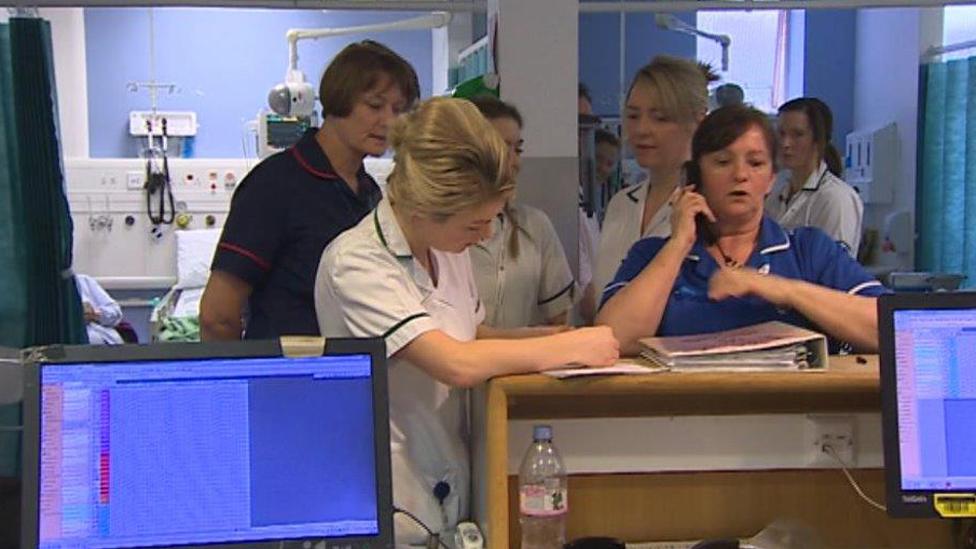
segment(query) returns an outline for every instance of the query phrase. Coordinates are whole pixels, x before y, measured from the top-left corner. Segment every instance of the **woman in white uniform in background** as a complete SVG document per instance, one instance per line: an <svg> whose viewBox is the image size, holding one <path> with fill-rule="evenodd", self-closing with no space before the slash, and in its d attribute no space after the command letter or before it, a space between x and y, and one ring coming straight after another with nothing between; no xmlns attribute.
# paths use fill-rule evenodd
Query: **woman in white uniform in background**
<svg viewBox="0 0 976 549"><path fill-rule="evenodd" d="M691 140L698 124L706 116L708 105L708 83L716 78L711 69L694 61L667 56L657 56L637 73L628 90L623 119L623 135L639 166L649 174L638 184L622 189L610 200L603 224L593 281L597 301L607 283L612 280L631 246L640 239L651 236L667 236L670 232L670 208L668 198L683 179L683 165L690 157Z"/></svg>
<svg viewBox="0 0 976 549"><path fill-rule="evenodd" d="M563 328L500 330L481 325L485 312L479 300L467 248L491 236L492 224L514 192L515 183L505 141L469 100L435 97L397 121L390 135L396 164L388 179L387 196L367 218L332 242L322 256L315 284L316 314L324 337L384 337L389 358L389 387L394 501L396 506L415 515L436 533L448 530L469 516L469 452L463 390L498 375L537 372L573 363L595 366L611 366L618 357L618 344L608 327L587 328L512 341L503 339L557 331ZM399 514L396 523L397 544L426 542L425 531Z"/></svg>
<svg viewBox="0 0 976 549"><path fill-rule="evenodd" d="M485 308L485 324L497 328L514 328L545 324L557 325L566 324L575 294L575 283L562 245L550 220L542 211L527 205L510 202L491 223L492 236L469 249L479 296ZM471 100L500 134L507 145L513 176L518 176L523 141L521 135L523 119L515 107L492 96L480 96Z"/></svg>
<svg viewBox="0 0 976 549"><path fill-rule="evenodd" d="M860 241L863 213L863 203L855 189L842 180L842 163L838 152L831 142L832 129L832 113L824 102L816 98L806 97L788 101L779 108L778 128L781 160L780 164L785 170L767 199L765 206L767 214L785 229L806 226L817 227L841 244L856 258Z"/></svg>

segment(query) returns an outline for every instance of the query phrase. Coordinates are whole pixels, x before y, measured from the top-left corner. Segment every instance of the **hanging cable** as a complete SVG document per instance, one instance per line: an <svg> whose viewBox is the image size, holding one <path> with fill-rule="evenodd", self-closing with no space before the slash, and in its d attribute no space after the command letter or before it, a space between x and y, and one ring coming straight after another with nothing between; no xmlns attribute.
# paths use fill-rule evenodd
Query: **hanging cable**
<svg viewBox="0 0 976 549"><path fill-rule="evenodd" d="M835 451L832 446L828 444L824 444L821 449L835 460L840 466L842 471L855 491L862 499L875 508L883 512L887 511L886 507L866 495L847 469L847 465L842 461Z"/></svg>
<svg viewBox="0 0 976 549"><path fill-rule="evenodd" d="M435 533L417 517L408 511L398 507L394 507L394 516L398 513L405 515L427 532L428 536L428 547L436 547L440 546L446 549L451 549L444 541L440 539L439 535Z"/></svg>

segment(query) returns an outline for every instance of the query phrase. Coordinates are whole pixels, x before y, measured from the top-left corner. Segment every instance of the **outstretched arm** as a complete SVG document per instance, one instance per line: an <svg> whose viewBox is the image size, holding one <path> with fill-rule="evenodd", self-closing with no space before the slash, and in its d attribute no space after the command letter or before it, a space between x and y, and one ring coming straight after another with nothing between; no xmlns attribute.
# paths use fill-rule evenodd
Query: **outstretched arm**
<svg viewBox="0 0 976 549"><path fill-rule="evenodd" d="M876 298L854 295L801 280L790 279L773 275L762 275L752 269L733 269L723 268L712 277L709 286L709 297L716 300L753 295L761 298L779 307L794 309L834 338L850 343L860 350L867 352L878 352L878 327Z"/></svg>

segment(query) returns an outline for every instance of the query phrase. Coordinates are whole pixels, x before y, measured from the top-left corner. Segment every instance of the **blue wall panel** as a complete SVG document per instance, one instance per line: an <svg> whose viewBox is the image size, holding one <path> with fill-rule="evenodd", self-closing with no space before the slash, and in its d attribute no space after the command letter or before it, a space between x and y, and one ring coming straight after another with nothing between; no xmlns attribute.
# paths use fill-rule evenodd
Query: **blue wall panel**
<svg viewBox="0 0 976 549"><path fill-rule="evenodd" d="M157 107L162 110L195 110L200 127L194 145L194 157L241 157L245 123L254 118L259 109L266 106L267 93L273 85L283 81L289 61L285 32L290 28L346 27L415 17L416 13L200 8L156 8L155 13L156 81L176 83L182 90L174 95L160 94ZM139 149L136 140L128 135L128 115L130 110L149 110L149 94L127 92L127 82L149 80L149 13L147 8L90 8L85 10L90 152L91 157L134 157ZM346 44L370 37L386 44L408 59L418 72L423 96L429 96L432 79L431 31L398 31L361 35L351 35L298 43L299 67L315 87L327 63Z"/></svg>
<svg viewBox="0 0 976 549"><path fill-rule="evenodd" d="M853 125L856 34L856 10L807 10L806 15L804 94L820 98L831 107L834 117L833 141L839 150L843 150L846 134L852 131ZM884 55L884 51L877 54Z"/></svg>

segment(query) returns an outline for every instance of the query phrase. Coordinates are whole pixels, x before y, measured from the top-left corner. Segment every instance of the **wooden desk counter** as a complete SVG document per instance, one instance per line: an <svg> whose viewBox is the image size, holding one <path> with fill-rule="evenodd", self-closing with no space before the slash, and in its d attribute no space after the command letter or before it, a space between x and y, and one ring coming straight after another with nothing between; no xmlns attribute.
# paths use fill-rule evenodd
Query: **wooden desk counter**
<svg viewBox="0 0 976 549"><path fill-rule="evenodd" d="M511 517L518 516L510 506L516 504L508 472L508 421L513 419L642 417L654 416L880 412L878 361L876 356L831 357L829 370L817 372L678 373L667 372L644 375L593 377L560 380L540 375L511 376L493 379L488 383L484 417L485 468L488 476L483 485L487 495L486 508L482 518L491 547L507 547L511 536ZM784 492L787 486L794 492L810 484L816 485L829 476L836 479L835 492L820 496L824 499L854 495L838 471L793 470L785 473L768 471L723 473L716 472L658 475L587 475L571 478L574 492L570 501L578 501L581 490L588 490L591 505L600 500L599 487L614 484L614 477L631 486L627 497L641 499L639 486L658 486L662 477L669 477L671 484L687 482L691 474L694 479L717 478L726 483L729 475L751 475L761 483ZM868 484L877 495L879 482L883 493L883 477L877 469L869 472ZM765 493L744 496L746 501L781 496ZM861 509L858 513L875 513L874 521L890 521L877 511ZM580 518L571 505L571 530ZM790 475L785 483L777 474ZM854 525L865 520L855 517Z"/></svg>
<svg viewBox="0 0 976 549"><path fill-rule="evenodd" d="M506 376L489 381L489 393L505 399L508 419L660 416L665 415L713 415L879 411L880 401L877 356L860 357L864 364L859 364L855 356L831 357L830 370L805 372L679 373L666 372L644 375L600 376L561 380L542 375Z"/></svg>

